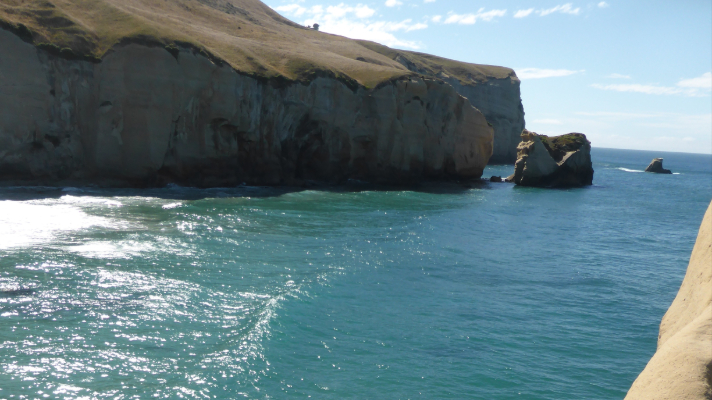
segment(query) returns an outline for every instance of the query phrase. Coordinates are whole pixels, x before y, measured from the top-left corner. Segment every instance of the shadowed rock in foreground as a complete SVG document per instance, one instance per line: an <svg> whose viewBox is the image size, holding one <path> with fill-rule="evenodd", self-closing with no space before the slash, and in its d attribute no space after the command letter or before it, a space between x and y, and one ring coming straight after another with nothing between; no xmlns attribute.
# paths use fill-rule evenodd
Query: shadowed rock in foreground
<svg viewBox="0 0 712 400"><path fill-rule="evenodd" d="M652 161L645 170L645 172L648 172L664 174L672 174L671 170L665 169L663 167L663 158L656 158L652 160Z"/></svg>
<svg viewBox="0 0 712 400"><path fill-rule="evenodd" d="M690 400L708 400L712 398L712 204L711 203L702 222L685 277L675 299L662 320L658 340L657 351L629 390L625 400L665 400L669 399Z"/></svg>
<svg viewBox="0 0 712 400"><path fill-rule="evenodd" d="M591 147L585 135L580 133L574 133L553 137L538 134L524 129L521 135L522 141L518 147L518 157L515 167L515 173L506 180L522 186L551 187L576 187L592 185L593 171L590 153Z"/></svg>

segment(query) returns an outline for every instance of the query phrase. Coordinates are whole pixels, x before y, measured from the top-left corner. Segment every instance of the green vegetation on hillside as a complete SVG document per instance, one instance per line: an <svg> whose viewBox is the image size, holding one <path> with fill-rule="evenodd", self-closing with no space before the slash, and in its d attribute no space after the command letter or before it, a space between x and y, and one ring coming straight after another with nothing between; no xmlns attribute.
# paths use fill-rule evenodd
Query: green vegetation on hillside
<svg viewBox="0 0 712 400"><path fill-rule="evenodd" d="M515 76L513 69L496 66L471 64L435 56L423 53L392 49L374 42L360 40L356 40L362 45L370 50L383 55L403 65L410 70L420 74L445 78L450 77L458 79L461 83L465 84L473 82L481 82L491 78L504 79L510 77Z"/></svg>
<svg viewBox="0 0 712 400"><path fill-rule="evenodd" d="M571 151L575 151L585 144L590 144L585 135L580 133L571 133L563 135L550 137L545 135L537 134L551 156L557 162L561 161L566 154Z"/></svg>
<svg viewBox="0 0 712 400"><path fill-rule="evenodd" d="M0 0L0 27L13 32L24 40L59 56L97 62L114 47L131 43L162 47L178 58L181 49L190 49L202 53L217 63L227 63L237 71L262 79L274 79L278 81L307 81L319 76L335 77L354 89L359 85L372 87L397 78L419 74L443 77L455 77L464 83L481 81L490 78L505 78L513 75L512 69L463 63L423 54L390 49L372 42L358 41L305 28L286 19L258 0Z"/></svg>

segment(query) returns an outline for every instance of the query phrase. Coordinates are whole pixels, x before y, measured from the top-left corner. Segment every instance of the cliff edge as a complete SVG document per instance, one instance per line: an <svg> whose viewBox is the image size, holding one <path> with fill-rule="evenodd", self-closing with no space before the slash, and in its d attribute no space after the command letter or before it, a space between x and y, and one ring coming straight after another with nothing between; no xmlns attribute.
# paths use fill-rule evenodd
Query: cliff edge
<svg viewBox="0 0 712 400"><path fill-rule="evenodd" d="M674 301L662 319L658 341L657 351L629 390L625 400L661 400L665 399L704 400L712 399L712 202L705 214L689 263L685 277Z"/></svg>

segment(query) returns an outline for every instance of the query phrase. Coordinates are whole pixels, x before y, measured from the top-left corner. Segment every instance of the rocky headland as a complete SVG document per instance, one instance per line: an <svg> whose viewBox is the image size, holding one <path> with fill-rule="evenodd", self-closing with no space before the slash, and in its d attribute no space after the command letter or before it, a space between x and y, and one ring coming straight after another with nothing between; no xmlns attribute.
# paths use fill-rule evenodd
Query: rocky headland
<svg viewBox="0 0 712 400"><path fill-rule="evenodd" d="M356 179L388 183L404 183L426 179L479 179L487 162L513 162L519 133L525 124L518 79L510 68L461 63L419 53L393 50L371 42L357 41L308 29L288 21L258 0L101 0L88 9L78 0L47 0L42 2L0 3L0 165L0 181L6 184L54 184L60 182L150 186L174 183L205 186L240 184L299 184L307 180L334 182Z"/></svg>
<svg viewBox="0 0 712 400"><path fill-rule="evenodd" d="M708 400L712 398L712 202L704 216L683 282L676 297L661 321L656 352L643 371L635 381L626 396L625 400L661 400L665 399Z"/></svg>
<svg viewBox="0 0 712 400"><path fill-rule="evenodd" d="M522 186L549 187L576 187L592 185L593 176L594 172L590 155L591 145L584 134L578 133L570 133L565 135L550 137L526 130L521 133L522 140L518 147L518 158L515 164L515 172L506 180Z"/></svg>
<svg viewBox="0 0 712 400"><path fill-rule="evenodd" d="M665 174L672 174L671 170L670 170L663 168L663 158L656 158L651 161L651 163L646 167L645 172L647 172Z"/></svg>

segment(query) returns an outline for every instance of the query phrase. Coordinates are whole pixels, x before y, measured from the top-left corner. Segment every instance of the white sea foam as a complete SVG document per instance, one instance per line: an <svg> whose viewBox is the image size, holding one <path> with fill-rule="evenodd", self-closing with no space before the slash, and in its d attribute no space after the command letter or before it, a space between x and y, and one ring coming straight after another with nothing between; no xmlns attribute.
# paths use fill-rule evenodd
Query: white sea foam
<svg viewBox="0 0 712 400"><path fill-rule="evenodd" d="M95 226L111 227L111 221L107 218L89 215L79 208L68 204L57 204L49 205L34 201L26 202L0 201L0 249L6 249L49 241L61 232L76 231Z"/></svg>
<svg viewBox="0 0 712 400"><path fill-rule="evenodd" d="M642 170L637 170L629 169L621 167L620 167L616 169L621 170L627 172L632 172L636 173L645 172Z"/></svg>

